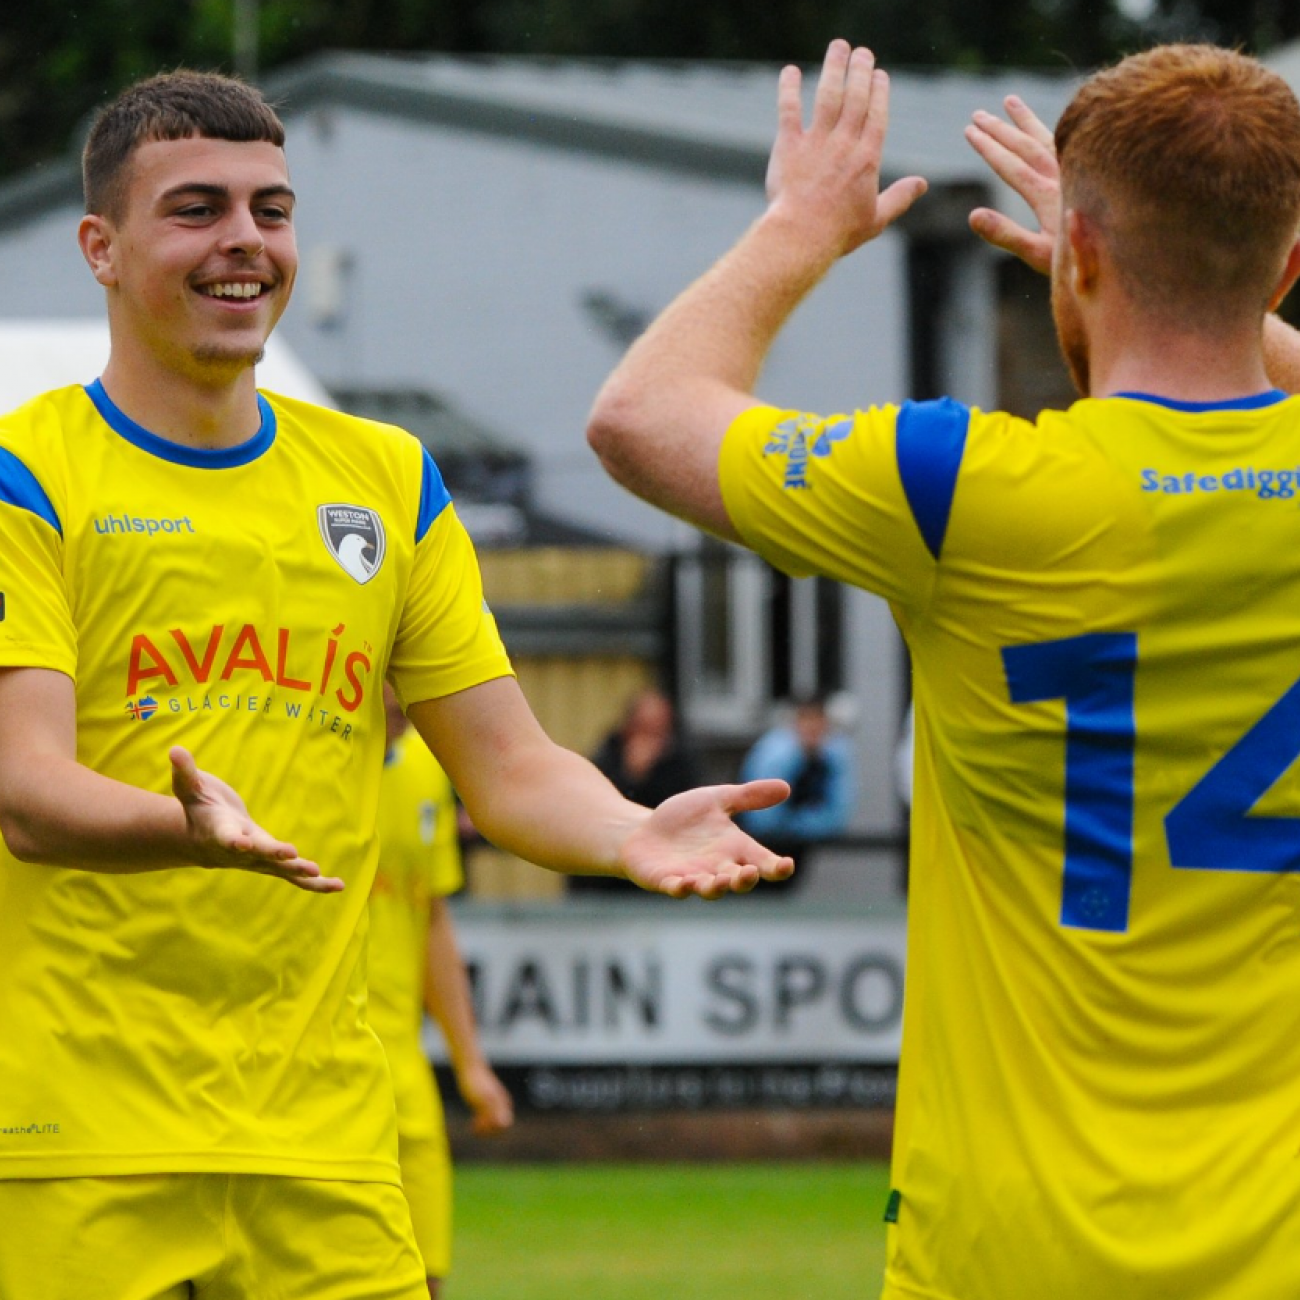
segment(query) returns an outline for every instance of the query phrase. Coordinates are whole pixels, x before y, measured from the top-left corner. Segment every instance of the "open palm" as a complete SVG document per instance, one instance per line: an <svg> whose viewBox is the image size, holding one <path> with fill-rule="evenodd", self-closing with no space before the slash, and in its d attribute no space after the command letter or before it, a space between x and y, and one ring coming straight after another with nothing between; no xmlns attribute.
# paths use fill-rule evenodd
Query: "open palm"
<svg viewBox="0 0 1300 1300"><path fill-rule="evenodd" d="M730 892L748 892L762 880L785 880L794 869L793 860L771 853L732 821L734 813L770 807L787 797L790 789L784 781L769 779L740 784L696 788L665 800L624 844L623 857L628 878L643 888L681 898L692 894L711 899Z"/></svg>
<svg viewBox="0 0 1300 1300"><path fill-rule="evenodd" d="M209 867L241 870L278 877L310 892L331 893L344 889L343 880L322 876L318 865L299 856L295 847L272 836L252 819L241 797L229 784L198 768L189 752L178 745L170 751L173 793L183 807L198 862Z"/></svg>

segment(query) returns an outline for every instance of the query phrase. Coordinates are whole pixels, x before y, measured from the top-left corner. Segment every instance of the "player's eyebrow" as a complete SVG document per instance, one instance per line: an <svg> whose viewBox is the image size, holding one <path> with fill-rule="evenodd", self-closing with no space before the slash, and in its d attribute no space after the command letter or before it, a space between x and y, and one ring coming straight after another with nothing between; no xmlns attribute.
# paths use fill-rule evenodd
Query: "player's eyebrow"
<svg viewBox="0 0 1300 1300"><path fill-rule="evenodd" d="M213 183L199 182L184 182L166 190L159 198L164 202L183 196L192 195L204 196L228 200L232 194L229 187ZM296 195L290 185L279 183L273 185L261 187L254 191L252 197L259 200L275 197L286 198L291 202L296 201Z"/></svg>

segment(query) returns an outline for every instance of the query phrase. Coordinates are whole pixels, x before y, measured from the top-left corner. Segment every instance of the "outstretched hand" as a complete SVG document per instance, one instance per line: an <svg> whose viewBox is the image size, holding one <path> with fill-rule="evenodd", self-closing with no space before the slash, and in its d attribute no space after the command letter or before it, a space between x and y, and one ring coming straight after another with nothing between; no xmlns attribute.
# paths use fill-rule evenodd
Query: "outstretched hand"
<svg viewBox="0 0 1300 1300"><path fill-rule="evenodd" d="M965 129L965 137L990 168L1028 203L1040 227L1035 232L990 208L976 208L969 217L972 230L987 242L1018 257L1035 270L1046 275L1050 270L1052 253L1061 219L1061 195L1059 170L1052 132L1017 96L1008 96L1003 103L1010 122L982 110L975 112L972 124Z"/></svg>
<svg viewBox="0 0 1300 1300"><path fill-rule="evenodd" d="M802 225L817 227L835 254L840 257L880 234L926 191L926 181L914 175L895 182L882 192L879 188L882 153L889 120L889 80L886 73L876 67L873 52L837 39L828 46L817 87L811 123L803 127L800 68L788 65L781 73L778 91L778 131L767 173L767 189L772 211L790 210Z"/></svg>
<svg viewBox="0 0 1300 1300"><path fill-rule="evenodd" d="M207 867L237 869L277 877L310 892L333 893L345 888L341 879L322 876L318 865L300 857L293 845L277 840L253 821L239 795L227 783L198 768L189 752L180 746L170 749L173 793L183 807L197 862Z"/></svg>
<svg viewBox="0 0 1300 1300"><path fill-rule="evenodd" d="M673 796L660 804L623 845L622 859L628 879L642 888L680 898L694 894L706 899L751 891L760 880L779 881L792 875L794 860L771 853L737 826L732 819L735 813L770 807L788 797L790 787L782 780L764 779L743 784L702 787Z"/></svg>

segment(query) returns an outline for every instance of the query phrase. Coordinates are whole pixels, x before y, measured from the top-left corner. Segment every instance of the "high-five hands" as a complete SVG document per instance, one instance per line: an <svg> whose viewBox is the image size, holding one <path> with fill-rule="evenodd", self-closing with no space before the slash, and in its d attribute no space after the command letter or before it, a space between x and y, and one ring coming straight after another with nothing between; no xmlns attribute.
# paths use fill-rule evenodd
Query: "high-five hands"
<svg viewBox="0 0 1300 1300"><path fill-rule="evenodd" d="M772 214L789 213L803 228L816 229L836 256L843 256L879 234L906 211L926 191L926 181L916 176L899 179L882 192L879 188L882 153L889 120L889 77L876 67L873 52L838 39L829 45L818 82L810 124L803 126L800 69L789 65L780 74L778 93L778 131L767 173L767 190Z"/></svg>
<svg viewBox="0 0 1300 1300"><path fill-rule="evenodd" d="M345 888L342 879L323 876L318 865L299 856L295 847L272 836L253 821L239 795L225 782L198 768L189 752L178 745L170 750L173 793L184 809L196 861L206 867L236 869L277 877L312 893L335 893Z"/></svg>
<svg viewBox="0 0 1300 1300"><path fill-rule="evenodd" d="M982 110L973 114L973 122L965 130L965 138L993 171L1027 202L1040 227L1035 232L990 208L976 208L969 217L972 230L987 242L1018 257L1035 270L1046 275L1050 270L1052 253L1061 219L1061 196L1059 171L1052 132L1017 96L1008 96L1003 103L1010 122Z"/></svg>

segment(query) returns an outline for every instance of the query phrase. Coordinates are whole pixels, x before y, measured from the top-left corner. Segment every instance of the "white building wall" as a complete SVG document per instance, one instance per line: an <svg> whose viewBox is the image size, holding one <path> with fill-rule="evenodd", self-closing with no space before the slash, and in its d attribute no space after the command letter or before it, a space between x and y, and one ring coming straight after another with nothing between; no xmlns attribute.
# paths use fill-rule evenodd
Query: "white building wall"
<svg viewBox="0 0 1300 1300"><path fill-rule="evenodd" d="M94 280L77 244L77 231L82 212L80 203L69 202L55 207L28 222L0 229L0 288L4 297L0 314L11 319L39 319L89 317L104 317L104 292Z"/></svg>
<svg viewBox="0 0 1300 1300"><path fill-rule="evenodd" d="M302 297L281 325L300 354L330 385L430 387L534 455L541 508L621 538L661 548L673 544L670 523L608 481L585 444L585 420L594 394L622 351L582 306L586 293L605 293L650 317L718 256L762 209L762 188L668 173L636 164L352 111L290 118L290 152L304 262L344 263L342 312L335 323L314 323ZM900 242L889 236L870 252L847 263L807 302L778 343L763 381L763 395L779 402L837 409L906 395Z"/></svg>

